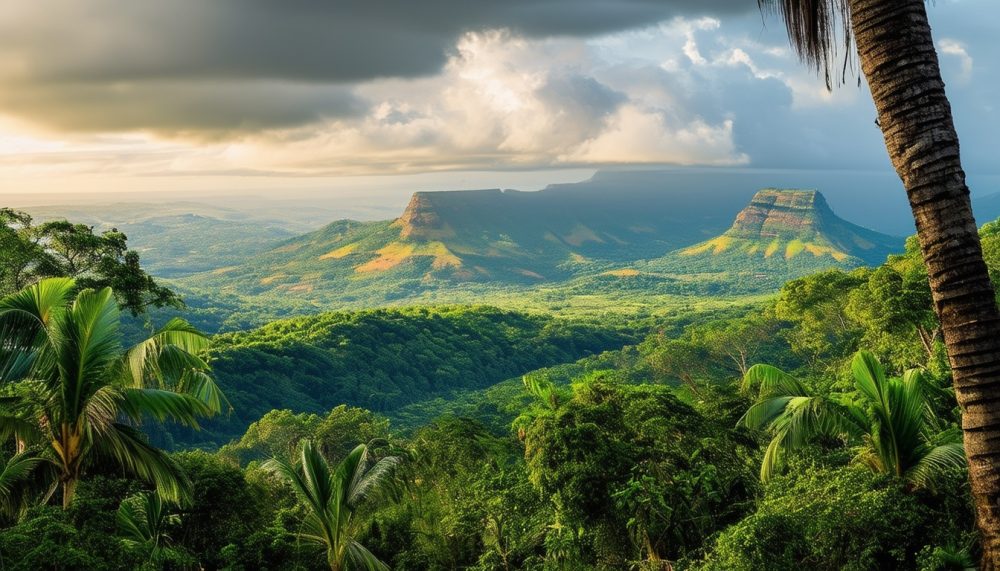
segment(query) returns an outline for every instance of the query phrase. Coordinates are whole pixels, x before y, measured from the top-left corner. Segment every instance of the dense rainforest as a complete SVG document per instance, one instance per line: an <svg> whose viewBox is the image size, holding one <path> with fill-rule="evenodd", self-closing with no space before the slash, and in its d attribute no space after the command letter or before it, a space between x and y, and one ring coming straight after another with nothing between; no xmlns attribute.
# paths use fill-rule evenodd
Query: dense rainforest
<svg viewBox="0 0 1000 571"><path fill-rule="evenodd" d="M8 294L0 304L4 390L0 552L4 569L748 569L960 569L972 566L978 551L959 430L960 420L923 264L912 238L905 252L874 268L824 271L791 281L750 310L701 312L671 321L647 317L630 329L627 319L570 320L480 306L372 310L299 317L209 339L178 318L145 332L145 339L123 343L129 305L99 283L52 277ZM980 230L990 271L1000 273L1000 222Z"/></svg>
<svg viewBox="0 0 1000 571"><path fill-rule="evenodd" d="M218 446L241 435L250 423L276 407L318 413L345 403L385 414L404 405L465 389L482 388L544 366L573 361L586 355L620 347L637 339L638 331L506 311L488 307L439 307L338 312L283 320L250 331L216 336L210 354L214 376L233 408L229 415L206 422L201 430L178 433L179 443Z"/></svg>

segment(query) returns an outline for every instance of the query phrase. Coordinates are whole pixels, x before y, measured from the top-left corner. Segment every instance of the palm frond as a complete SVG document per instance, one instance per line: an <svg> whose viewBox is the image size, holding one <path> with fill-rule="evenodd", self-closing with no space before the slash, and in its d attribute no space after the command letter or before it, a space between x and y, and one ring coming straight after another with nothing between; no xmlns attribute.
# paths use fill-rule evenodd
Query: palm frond
<svg viewBox="0 0 1000 571"><path fill-rule="evenodd" d="M0 382L9 382L21 380L37 368L48 348L45 342L49 334L47 328L64 312L75 284L72 280L61 278L54 278L40 281L34 285L0 299L0 378Z"/></svg>
<svg viewBox="0 0 1000 571"><path fill-rule="evenodd" d="M935 483L942 474L950 470L964 467L967 463L962 443L953 442L936 446L926 451L913 466L904 473L904 479L917 488L928 488L933 489Z"/></svg>
<svg viewBox="0 0 1000 571"><path fill-rule="evenodd" d="M903 378L887 378L881 365L873 355L860 350L851 363L857 389L869 403L873 418L870 426L871 434L870 443L879 457L882 470L901 476L919 459L928 426L923 376L916 370L907 371Z"/></svg>
<svg viewBox="0 0 1000 571"><path fill-rule="evenodd" d="M788 396L806 396L810 393L802 383L790 375L773 366L764 364L757 364L749 368L742 381L741 388L745 391L749 391L758 386L760 398L783 395Z"/></svg>
<svg viewBox="0 0 1000 571"><path fill-rule="evenodd" d="M861 393L873 403L883 410L888 410L887 382L884 369L875 357L867 351L859 351L852 360L851 367L856 386Z"/></svg>
<svg viewBox="0 0 1000 571"><path fill-rule="evenodd" d="M356 489L364 475L365 468L368 458L368 447L361 443L339 462L334 471L334 480L343 483L344 500L350 505L349 500L352 494L352 490Z"/></svg>
<svg viewBox="0 0 1000 571"><path fill-rule="evenodd" d="M303 529L298 535L301 540L325 546L328 560L342 566L345 559L351 564L351 568L388 569L354 539L357 521L354 517L354 507L381 482L396 463L396 457L384 458L368 469L368 448L361 444L353 450L331 471L329 466L311 440L303 440L299 461L294 465L285 460L274 458L264 464L265 468L288 480L308 509L308 513L303 523Z"/></svg>
<svg viewBox="0 0 1000 571"><path fill-rule="evenodd" d="M828 89L832 88L835 68L839 57L844 57L841 81L846 78L846 69L852 52L851 48L853 39L850 27L850 2L846 0L758 0L758 4L762 11L776 13L783 19L792 46L802 61L819 72L824 73Z"/></svg>
<svg viewBox="0 0 1000 571"><path fill-rule="evenodd" d="M43 460L26 451L13 456L5 462L0 470L0 513L12 518L25 507L26 502L24 485L31 477L36 468Z"/></svg>
<svg viewBox="0 0 1000 571"><path fill-rule="evenodd" d="M190 370L184 374L174 390L179 393L191 396L206 405L213 415L226 410L232 411L232 406L228 399L210 375L202 370Z"/></svg>
<svg viewBox="0 0 1000 571"><path fill-rule="evenodd" d="M164 452L148 444L137 430L127 425L115 424L110 432L103 438L94 441L94 446L97 452L112 459L124 470L155 485L157 492L163 499L183 505L190 501L190 483L179 466Z"/></svg>
<svg viewBox="0 0 1000 571"><path fill-rule="evenodd" d="M278 458L273 458L264 463L263 468L289 481L297 495L304 501L313 512L326 513L330 502L334 497L335 487L327 464L310 440L303 440L299 461L295 465Z"/></svg>
<svg viewBox="0 0 1000 571"><path fill-rule="evenodd" d="M5 442L12 439L20 440L24 442L34 442L41 438L41 431L37 421L29 417L22 416L15 414L6 414L0 413L0 442Z"/></svg>
<svg viewBox="0 0 1000 571"><path fill-rule="evenodd" d="M400 462L399 458L390 456L379 459L372 467L364 471L363 475L359 478L355 482L348 491L347 501L350 506L355 508L368 497L368 495L381 486L389 476L393 470Z"/></svg>
<svg viewBox="0 0 1000 571"><path fill-rule="evenodd" d="M104 385L96 390L86 401L82 415L90 429L102 435L107 433L118 419L122 395L118 387L111 385Z"/></svg>
<svg viewBox="0 0 1000 571"><path fill-rule="evenodd" d="M146 388L141 389L131 388L121 389L119 406L120 410L136 423L142 422L145 416L150 416L161 422L170 419L193 428L199 428L198 418L210 416L213 412L206 404L191 396L166 390Z"/></svg>
<svg viewBox="0 0 1000 571"><path fill-rule="evenodd" d="M790 397L786 402L784 409L768 424L767 430L773 436L766 450L761 469L761 479L767 481L780 465L784 456L801 448L816 437L827 436L836 436L850 433L853 422L846 407L826 397L818 396Z"/></svg>
<svg viewBox="0 0 1000 571"><path fill-rule="evenodd" d="M752 405L737 423L752 429L760 429L764 428L772 422L786 410L790 401L798 397L792 396L779 396L760 401Z"/></svg>
<svg viewBox="0 0 1000 571"><path fill-rule="evenodd" d="M363 569L367 571L388 571L389 567L358 542L353 540L348 543L346 557L351 564L351 569Z"/></svg>
<svg viewBox="0 0 1000 571"><path fill-rule="evenodd" d="M174 318L147 339L131 347L126 353L126 379L133 387L144 387L149 382L154 382L160 387L177 385L185 373L192 370L204 371L209 368L207 364L199 355L207 349L210 343L209 339L181 318Z"/></svg>
<svg viewBox="0 0 1000 571"><path fill-rule="evenodd" d="M151 541L156 533L151 526L151 520L155 520L155 515L151 518L147 506L146 497L155 498L162 503L156 494L143 495L127 499L121 502L116 513L116 519L118 527L120 533L133 542L141 544Z"/></svg>
<svg viewBox="0 0 1000 571"><path fill-rule="evenodd" d="M51 391L61 393L63 415L73 422L82 415L88 399L97 389L106 384L106 374L120 353L119 310L110 288L105 288L99 291L85 290L79 293L69 311L55 323L59 338L54 348L59 374L49 379Z"/></svg>
<svg viewBox="0 0 1000 571"><path fill-rule="evenodd" d="M67 278L48 278L40 281L33 285L11 294L0 299L0 321L15 315L29 317L40 324L46 324L54 314L64 308L69 302L75 286L74 280Z"/></svg>

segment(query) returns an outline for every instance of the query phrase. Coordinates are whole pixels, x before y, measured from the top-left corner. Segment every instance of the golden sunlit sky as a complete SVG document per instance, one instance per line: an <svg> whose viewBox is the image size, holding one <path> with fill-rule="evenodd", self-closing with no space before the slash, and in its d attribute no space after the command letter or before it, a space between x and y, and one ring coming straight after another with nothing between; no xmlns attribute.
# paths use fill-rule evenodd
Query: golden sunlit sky
<svg viewBox="0 0 1000 571"><path fill-rule="evenodd" d="M8 4L0 14L0 193L197 192L324 190L335 193L394 188L540 187L547 183L577 180L608 166L691 165L740 168L876 170L889 168L866 88L853 78L832 92L790 52L780 21L761 15L754 0L443 0L413 1L245 0L35 0ZM969 171L995 174L992 139L999 126L996 115L999 8L992 0L942 0L928 5Z"/></svg>

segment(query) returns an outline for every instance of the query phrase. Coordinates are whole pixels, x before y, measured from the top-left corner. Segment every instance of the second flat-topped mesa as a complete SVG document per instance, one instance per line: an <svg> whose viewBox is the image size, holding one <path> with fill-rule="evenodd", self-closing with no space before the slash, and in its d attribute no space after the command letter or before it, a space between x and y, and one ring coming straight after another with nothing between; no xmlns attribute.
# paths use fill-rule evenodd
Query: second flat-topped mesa
<svg viewBox="0 0 1000 571"><path fill-rule="evenodd" d="M733 254L744 256L782 257L789 260L801 256L830 259L852 265L883 262L886 256L900 248L901 239L864 228L844 220L836 215L820 192L813 190L786 190L770 188L757 192L746 207L739 213L730 228L720 236L682 250L681 254L685 256Z"/></svg>

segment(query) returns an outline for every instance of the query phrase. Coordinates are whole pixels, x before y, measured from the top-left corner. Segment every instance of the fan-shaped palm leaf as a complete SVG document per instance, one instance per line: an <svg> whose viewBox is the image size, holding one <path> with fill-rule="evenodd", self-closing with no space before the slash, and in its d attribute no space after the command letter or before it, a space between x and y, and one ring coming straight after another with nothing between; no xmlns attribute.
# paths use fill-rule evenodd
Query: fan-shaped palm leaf
<svg viewBox="0 0 1000 571"><path fill-rule="evenodd" d="M393 457L383 458L369 468L368 446L360 445L353 450L332 470L312 442L304 440L298 461L294 464L278 459L270 460L263 466L287 480L309 510L299 535L300 539L324 546L331 569L336 571L344 568L346 561L355 567L371 570L382 570L388 568L355 540L359 520L355 517L359 505L386 479L390 470L399 461Z"/></svg>
<svg viewBox="0 0 1000 571"><path fill-rule="evenodd" d="M170 538L167 532L169 526L180 522L180 517L175 514L168 514L165 506L159 495L151 493L146 493L128 498L120 504L116 514L116 519L119 531L123 536L123 541L129 546L147 550L149 561L154 562L159 560L170 543Z"/></svg>
<svg viewBox="0 0 1000 571"><path fill-rule="evenodd" d="M964 458L957 429L939 431L926 401L926 383L919 371L907 371L902 378L887 378L881 365L872 354L862 351L857 353L852 362L852 371L855 378L856 394L812 395L804 384L774 367L756 365L749 370L743 384L746 388L761 387L758 399L739 421L750 428L766 430L771 437L762 461L761 479L769 480L787 454L802 447L816 437L836 437L859 444L855 460L877 471L905 479L914 487L927 487L945 470L962 465Z"/></svg>

